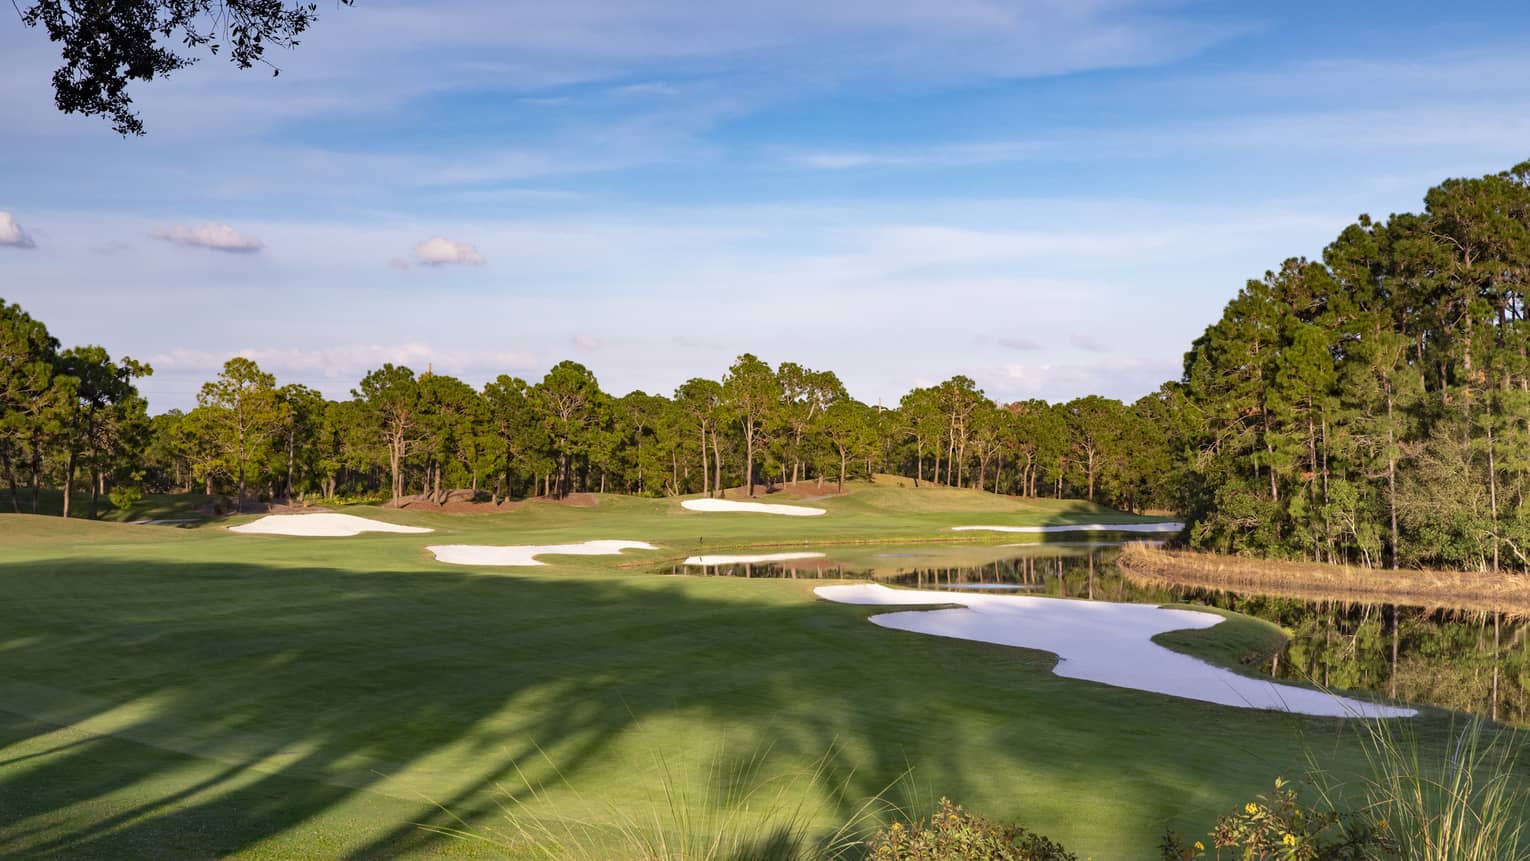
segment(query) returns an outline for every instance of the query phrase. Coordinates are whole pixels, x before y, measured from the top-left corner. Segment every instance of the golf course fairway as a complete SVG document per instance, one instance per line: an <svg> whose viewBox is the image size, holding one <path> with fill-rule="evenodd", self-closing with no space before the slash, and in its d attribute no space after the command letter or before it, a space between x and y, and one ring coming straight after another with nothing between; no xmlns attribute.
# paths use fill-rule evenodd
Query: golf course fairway
<svg viewBox="0 0 1530 861"><path fill-rule="evenodd" d="M819 518L686 511L677 500L605 496L588 509L536 502L495 514L411 513L357 505L344 513L433 532L324 538L237 534L225 528L255 515L199 524L137 525L0 514L0 856L318 858L544 857L525 843L540 823L572 821L619 854L627 822L670 818L667 790L702 813L725 803L742 780L792 787L815 827L833 831L871 795L917 806L946 795L987 816L1021 823L1095 859L1147 857L1163 829L1204 833L1218 815L1266 788L1276 775L1298 776L1312 754L1340 772L1363 761L1355 732L1341 720L1220 706L1055 676L1047 653L933 637L866 624L878 609L816 600L813 580L659 576L658 568L704 552L782 553L812 542L957 540L995 543L1009 536L953 535L950 527L977 522L1018 526L1145 521L1078 502L1011 499L973 491L919 488L892 478L811 504L828 510ZM659 548L602 556L542 556L535 568L464 567L435 561L426 545L565 545L614 539L642 540ZM1269 625L1235 616L1198 634L1202 654L1225 660L1246 640L1270 636ZM1420 734L1444 732L1442 718L1427 711L1414 721Z"/></svg>

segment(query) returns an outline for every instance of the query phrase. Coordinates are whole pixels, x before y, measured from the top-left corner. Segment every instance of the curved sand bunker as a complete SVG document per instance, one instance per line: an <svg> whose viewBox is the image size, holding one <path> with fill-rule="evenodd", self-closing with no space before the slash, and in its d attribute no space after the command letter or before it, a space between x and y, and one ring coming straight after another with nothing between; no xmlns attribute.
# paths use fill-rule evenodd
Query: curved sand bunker
<svg viewBox="0 0 1530 861"><path fill-rule="evenodd" d="M816 516L826 514L826 509L811 507L705 498L703 499L685 500L681 504L684 509L701 512L746 512L793 516Z"/></svg>
<svg viewBox="0 0 1530 861"><path fill-rule="evenodd" d="M1038 526L999 526L985 525L952 527L952 531L989 531L1009 533L1041 534L1071 532L1165 533L1175 533L1184 530L1184 524L1180 522L1162 522L1158 523L1115 524L1069 524Z"/></svg>
<svg viewBox="0 0 1530 861"><path fill-rule="evenodd" d="M1060 657L1052 672L1060 676L1241 708L1270 709L1308 715L1343 717L1403 717L1417 714L1413 709L1384 706L1240 675L1154 644L1150 638L1166 631L1209 628L1223 620L1216 614L1143 605L1022 596L893 589L875 584L818 587L814 594L833 602L864 605L964 605L960 608L886 613L870 618L873 623L890 629L1047 651Z"/></svg>
<svg viewBox="0 0 1530 861"><path fill-rule="evenodd" d="M827 554L820 552L784 552L782 553L743 555L703 555L687 557L683 564L690 566L708 566L778 562L825 558Z"/></svg>
<svg viewBox="0 0 1530 861"><path fill-rule="evenodd" d="M435 545L426 547L438 561L454 564L481 566L539 566L547 564L536 559L538 555L565 555L576 556L617 555L628 549L657 550L656 546L640 541L606 540L594 540L577 544L500 546L484 545Z"/></svg>
<svg viewBox="0 0 1530 861"><path fill-rule="evenodd" d="M366 532L400 533L409 534L427 533L435 531L429 528L405 526L344 514L325 512L303 514L268 515L250 523L229 527L230 531L245 534L257 534L312 537L350 537Z"/></svg>

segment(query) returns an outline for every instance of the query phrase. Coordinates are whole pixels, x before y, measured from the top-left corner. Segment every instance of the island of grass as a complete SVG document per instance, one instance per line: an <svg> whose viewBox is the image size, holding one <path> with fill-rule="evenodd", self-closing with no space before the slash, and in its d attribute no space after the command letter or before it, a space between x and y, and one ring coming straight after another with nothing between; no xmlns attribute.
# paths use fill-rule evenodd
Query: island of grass
<svg viewBox="0 0 1530 861"><path fill-rule="evenodd" d="M671 819L666 793L680 787L683 807L714 810L739 781L791 784L813 829L835 829L870 795L921 805L945 794L995 819L1017 820L1094 859L1144 857L1165 828L1204 833L1217 815L1264 789L1275 775L1299 773L1315 750L1339 772L1362 765L1357 733L1346 721L1226 707L1056 677L1050 654L881 629L865 623L877 609L816 601L812 581L654 576L654 567L699 553L829 543L997 540L949 532L974 520L1020 525L1148 521L1083 503L1009 498L885 479L815 503L829 514L802 518L687 513L676 500L602 496L590 508L536 503L485 516L346 508L343 513L434 530L430 535L375 534L329 539L239 535L221 527L255 520L255 514L181 528L0 515L0 855L74 857L543 857L526 844L544 823L576 822L620 850L626 818ZM464 568L434 561L426 544L553 545L638 538L661 549L593 557L543 557L542 568ZM1196 653L1229 664L1258 647L1247 626L1222 624L1197 632ZM1423 738L1443 737L1447 720L1430 711L1412 721ZM492 838L459 840L421 824Z"/></svg>

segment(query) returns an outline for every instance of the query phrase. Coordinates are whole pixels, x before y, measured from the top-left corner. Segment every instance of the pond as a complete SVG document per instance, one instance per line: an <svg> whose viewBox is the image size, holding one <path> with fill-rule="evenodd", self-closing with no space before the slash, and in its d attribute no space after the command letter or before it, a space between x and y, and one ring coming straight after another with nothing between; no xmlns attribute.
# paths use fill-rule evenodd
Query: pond
<svg viewBox="0 0 1530 861"><path fill-rule="evenodd" d="M794 548L792 555L807 557L770 562L668 567L666 573L702 576L779 577L806 579L867 579L893 586L1153 604L1176 603L1199 604L1235 611L1273 622L1291 634L1290 642L1262 668L1275 678L1309 681L1336 689L1363 691L1411 702L1479 714L1509 723L1530 724L1530 628L1523 619L1483 612L1244 595L1190 588L1177 589L1136 583L1123 576L1115 566L1120 544L1107 542L1042 542L1016 545L903 545Z"/></svg>

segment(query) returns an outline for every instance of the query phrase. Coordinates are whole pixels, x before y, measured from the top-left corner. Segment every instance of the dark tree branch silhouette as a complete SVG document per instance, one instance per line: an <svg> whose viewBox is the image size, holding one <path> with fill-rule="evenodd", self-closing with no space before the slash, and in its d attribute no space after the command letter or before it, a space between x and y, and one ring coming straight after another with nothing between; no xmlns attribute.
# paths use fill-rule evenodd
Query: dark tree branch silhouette
<svg viewBox="0 0 1530 861"><path fill-rule="evenodd" d="M43 26L52 41L60 44L63 63L52 75L55 101L61 112L107 117L121 135L143 135L144 128L127 90L132 81L150 81L194 64L199 59L173 46L177 40L187 50L205 49L214 56L224 52L242 70L261 63L280 73L264 56L269 45L290 49L299 45L299 38L317 19L317 4L274 0L37 0L20 12L22 22L29 27ZM336 0L350 6L355 0Z"/></svg>

